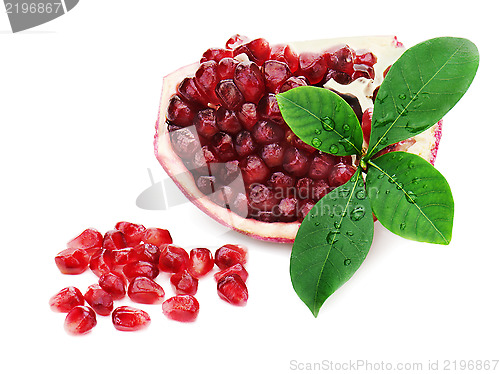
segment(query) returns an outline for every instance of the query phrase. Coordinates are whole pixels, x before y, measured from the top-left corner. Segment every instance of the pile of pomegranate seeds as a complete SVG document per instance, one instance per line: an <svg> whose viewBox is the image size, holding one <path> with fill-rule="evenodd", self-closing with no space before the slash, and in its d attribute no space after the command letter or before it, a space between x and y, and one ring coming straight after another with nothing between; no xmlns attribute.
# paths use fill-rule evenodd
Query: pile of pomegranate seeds
<svg viewBox="0 0 500 374"><path fill-rule="evenodd" d="M54 312L67 313L64 325L66 330L72 334L86 334L97 324L97 316L111 316L114 327L121 331L135 331L147 327L151 320L146 311L129 306L114 306L114 302L128 297L132 302L143 304L161 304L164 315L170 319L183 322L194 322L199 314L199 304L195 296L198 289L198 279L208 274L216 266L221 270L213 275L217 283L217 293L221 299L233 305L241 306L246 304L248 297L246 282L248 274L244 266L247 260L247 249L239 245L227 244L216 250L215 255L207 248L193 248L189 253L181 247L174 245L169 230L157 228L146 228L142 225L126 222L118 222L114 228L103 235L91 227L67 243L68 248L57 254L55 258L56 265L63 274L80 274L90 269L98 278L97 282L90 285L83 295L77 287L66 287L50 298L49 305ZM176 295L165 300L165 289L154 280L161 272L169 273L171 288Z"/></svg>
<svg viewBox="0 0 500 374"><path fill-rule="evenodd" d="M252 218L266 222L287 222L302 221L315 203L333 189L345 183L356 170L351 156L341 157L323 153L306 144L293 134L282 118L275 95L298 86L311 85L322 86L331 79L340 84L348 84L359 78L373 79L375 74L373 66L378 60L374 54L365 50L354 50L347 45L339 45L318 53L305 52L298 55L286 44L271 45L263 38L252 40L240 35L235 35L227 41L225 48L211 48L203 54L199 67L193 76L186 77L179 85L176 93L170 100L167 111L167 121L173 148L193 176L199 190L214 202L246 218ZM239 173L243 179L246 191L235 191L230 184ZM348 100L361 122L362 114L359 102L354 97L354 102Z"/></svg>

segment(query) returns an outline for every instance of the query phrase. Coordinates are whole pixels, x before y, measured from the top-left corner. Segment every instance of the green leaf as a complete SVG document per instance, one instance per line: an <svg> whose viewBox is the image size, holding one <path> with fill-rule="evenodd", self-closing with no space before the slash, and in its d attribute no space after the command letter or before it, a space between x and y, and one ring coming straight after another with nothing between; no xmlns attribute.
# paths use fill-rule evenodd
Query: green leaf
<svg viewBox="0 0 500 374"><path fill-rule="evenodd" d="M393 64L378 91L374 106L371 133L367 159L386 146L414 136L424 131L436 123L455 105L468 89L476 73L479 62L479 54L475 45L467 39L446 37L442 37L425 41L409 49Z"/></svg>
<svg viewBox="0 0 500 374"><path fill-rule="evenodd" d="M353 110L345 100L330 90L312 86L304 86L292 89L276 96L281 113L285 121L296 135L306 143L324 152L341 156L346 155L360 154L363 142L363 136L360 124Z"/></svg>
<svg viewBox="0 0 500 374"><path fill-rule="evenodd" d="M366 183L373 211L383 226L392 232L402 237L418 241L441 244L449 244L451 240L454 210L454 202L450 188L445 178L427 161L416 155L404 152L390 152L368 162L369 166L366 179Z"/></svg>
<svg viewBox="0 0 500 374"><path fill-rule="evenodd" d="M365 259L372 242L374 225L369 201L361 174L361 169L359 169L346 184L335 189L319 201L305 218L300 227L293 246L290 262L290 271L293 287L298 295L316 317L325 300L348 280L349 280Z"/></svg>

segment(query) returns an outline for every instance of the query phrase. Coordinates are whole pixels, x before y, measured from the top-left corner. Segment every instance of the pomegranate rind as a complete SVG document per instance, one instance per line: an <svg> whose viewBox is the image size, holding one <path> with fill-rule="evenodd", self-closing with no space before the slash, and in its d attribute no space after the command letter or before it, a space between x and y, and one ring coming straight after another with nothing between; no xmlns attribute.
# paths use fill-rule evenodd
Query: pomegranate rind
<svg viewBox="0 0 500 374"><path fill-rule="evenodd" d="M193 75L200 65L199 63L194 63L177 70L164 77L159 109L155 128L154 149L156 157L168 175L186 197L201 210L221 224L236 231L257 239L275 242L286 243L293 242L300 226L299 222L284 223L280 222L267 223L250 218L244 218L233 212L214 203L197 188L195 181L173 149L167 129L166 116L169 99L176 93L177 86L186 76ZM371 51L377 56L378 60L374 66L375 76L374 86L381 83L384 70L398 59L404 51L404 47L395 36L372 36L370 37L352 37L317 40L293 43L289 44L298 52L305 51L321 51L329 47L340 44L347 44L354 49L366 49ZM434 164L441 134L441 122L415 137L416 141L412 146L406 147L408 152L415 153ZM393 150L400 150L399 145L394 145Z"/></svg>

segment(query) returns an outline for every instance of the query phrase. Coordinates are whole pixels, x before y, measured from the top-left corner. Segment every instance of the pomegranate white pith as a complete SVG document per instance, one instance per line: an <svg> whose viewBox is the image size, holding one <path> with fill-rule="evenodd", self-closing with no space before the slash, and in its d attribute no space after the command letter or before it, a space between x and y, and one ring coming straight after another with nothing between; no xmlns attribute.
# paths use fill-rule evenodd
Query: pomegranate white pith
<svg viewBox="0 0 500 374"><path fill-rule="evenodd" d="M203 211L224 225L247 235L260 239L279 242L293 242L300 224L298 220L291 222L265 222L250 217L246 218L226 208L215 203L201 192L193 176L188 170L182 160L174 151L168 130L166 118L169 101L176 93L179 85L185 77L193 76L199 67L201 63L194 63L167 75L164 79L159 111L156 125L155 146L155 154L161 164L170 177L190 201ZM373 66L372 77L358 78L348 84L339 84L333 78L322 84L327 88L333 89L343 94L350 94L356 96L363 112L368 108L374 106L371 98L374 89L379 86L383 79L383 73L401 54L405 50L395 37L389 37L360 37L311 41L290 44L298 53L323 51L330 47L341 44L346 44L354 50L366 50L371 52L378 58ZM391 150L403 150L417 154L431 162L434 161L441 133L441 124L437 125L410 140L401 142L387 148ZM238 59L244 60L246 56L238 55Z"/></svg>

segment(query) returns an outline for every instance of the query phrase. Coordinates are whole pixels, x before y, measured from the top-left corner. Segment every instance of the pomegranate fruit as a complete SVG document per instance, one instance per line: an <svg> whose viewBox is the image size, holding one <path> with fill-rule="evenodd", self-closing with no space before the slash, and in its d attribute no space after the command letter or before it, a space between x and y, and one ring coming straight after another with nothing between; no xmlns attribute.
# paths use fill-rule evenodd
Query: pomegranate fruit
<svg viewBox="0 0 500 374"><path fill-rule="evenodd" d="M298 86L315 85L336 91L351 105L364 129L366 141L371 125L371 110L378 88L384 78L384 73L405 50L395 37L358 37L272 45L262 38L252 40L236 34L228 40L224 48L213 48L204 53L201 61L177 70L165 77L156 127L155 152L157 158L167 173L187 197L203 211L221 223L240 232L261 239L282 242L293 242L301 221L316 202L332 189L344 183L356 168L354 157L340 157L323 154L300 140L291 131L281 116L275 95ZM389 146L385 151L402 150L418 154L430 162L434 161L441 133L441 123L408 141Z"/></svg>

